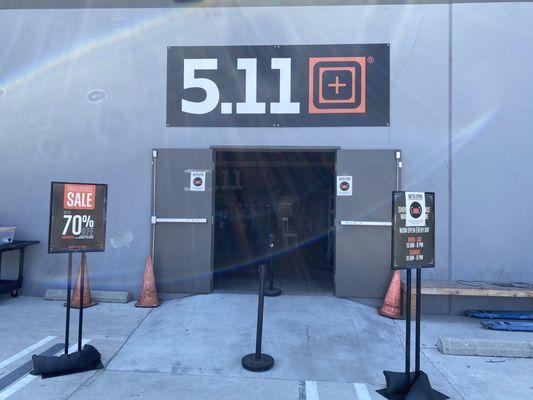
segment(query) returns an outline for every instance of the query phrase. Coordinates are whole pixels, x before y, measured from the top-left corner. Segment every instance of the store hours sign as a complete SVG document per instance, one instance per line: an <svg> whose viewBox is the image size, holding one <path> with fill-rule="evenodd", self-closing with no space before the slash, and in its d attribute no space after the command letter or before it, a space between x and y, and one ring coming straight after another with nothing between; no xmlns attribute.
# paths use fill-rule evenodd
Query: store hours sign
<svg viewBox="0 0 533 400"><path fill-rule="evenodd" d="M422 268L435 266L435 195L431 192L411 192L393 191L392 230L392 269Z"/></svg>
<svg viewBox="0 0 533 400"><path fill-rule="evenodd" d="M103 184L69 183L52 182L51 187L49 238L49 253L88 252L105 252L107 193L107 185Z"/></svg>
<svg viewBox="0 0 533 400"><path fill-rule="evenodd" d="M389 126L389 44L349 44L343 45L240 46L211 46L197 47L185 46L167 47L167 126L259 126L263 127L328 126Z"/></svg>

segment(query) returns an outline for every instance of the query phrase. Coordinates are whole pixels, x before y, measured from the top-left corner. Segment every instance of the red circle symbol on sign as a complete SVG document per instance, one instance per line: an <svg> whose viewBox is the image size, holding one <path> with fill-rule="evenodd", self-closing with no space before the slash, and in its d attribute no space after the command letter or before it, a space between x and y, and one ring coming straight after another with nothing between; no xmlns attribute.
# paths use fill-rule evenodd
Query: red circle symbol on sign
<svg viewBox="0 0 533 400"><path fill-rule="evenodd" d="M198 187L202 186L203 182L202 178L198 177L197 177L193 179L193 184L197 187Z"/></svg>
<svg viewBox="0 0 533 400"><path fill-rule="evenodd" d="M413 202L410 207L410 215L414 218L418 218L421 216L422 212L422 206L417 202Z"/></svg>
<svg viewBox="0 0 533 400"><path fill-rule="evenodd" d="M350 184L348 182L344 181L342 182L341 182L339 186L342 191L346 191L350 188Z"/></svg>

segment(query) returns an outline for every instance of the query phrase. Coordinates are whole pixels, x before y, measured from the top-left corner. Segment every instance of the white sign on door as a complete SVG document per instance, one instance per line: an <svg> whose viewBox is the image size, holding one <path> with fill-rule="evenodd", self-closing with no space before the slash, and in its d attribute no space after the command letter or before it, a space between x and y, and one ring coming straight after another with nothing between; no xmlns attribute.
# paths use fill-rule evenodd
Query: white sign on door
<svg viewBox="0 0 533 400"><path fill-rule="evenodd" d="M191 171L190 176L190 191L205 191L205 182L206 172L204 171Z"/></svg>
<svg viewBox="0 0 533 400"><path fill-rule="evenodd" d="M337 176L337 196L352 196L352 191L353 181L352 176Z"/></svg>
<svg viewBox="0 0 533 400"><path fill-rule="evenodd" d="M406 227L425 226L426 224L426 217L425 192L405 192L406 214Z"/></svg>

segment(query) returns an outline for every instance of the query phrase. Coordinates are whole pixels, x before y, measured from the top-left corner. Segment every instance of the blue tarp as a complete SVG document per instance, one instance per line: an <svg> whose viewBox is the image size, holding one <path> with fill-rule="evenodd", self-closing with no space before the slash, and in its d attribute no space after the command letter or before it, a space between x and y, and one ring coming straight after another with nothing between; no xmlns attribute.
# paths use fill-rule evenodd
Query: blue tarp
<svg viewBox="0 0 533 400"><path fill-rule="evenodd" d="M525 320L533 320L533 312L522 312L500 311L490 311L475 310L471 311L467 311L465 315L476 318L491 319L502 319Z"/></svg>
<svg viewBox="0 0 533 400"><path fill-rule="evenodd" d="M533 321L529 322L515 321L482 321L481 324L485 328L494 330L511 331L518 331L533 332Z"/></svg>

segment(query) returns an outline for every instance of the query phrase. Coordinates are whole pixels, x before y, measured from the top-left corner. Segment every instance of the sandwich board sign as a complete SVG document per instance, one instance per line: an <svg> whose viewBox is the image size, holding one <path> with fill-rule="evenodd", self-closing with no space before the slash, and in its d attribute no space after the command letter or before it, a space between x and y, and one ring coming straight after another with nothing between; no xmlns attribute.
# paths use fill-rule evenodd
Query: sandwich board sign
<svg viewBox="0 0 533 400"><path fill-rule="evenodd" d="M392 246L391 265L392 269L403 269L435 267L435 195L431 192L415 192L393 191L392 228Z"/></svg>
<svg viewBox="0 0 533 400"><path fill-rule="evenodd" d="M49 253L98 252L105 252L107 195L107 184L52 182L51 187L49 238Z"/></svg>

